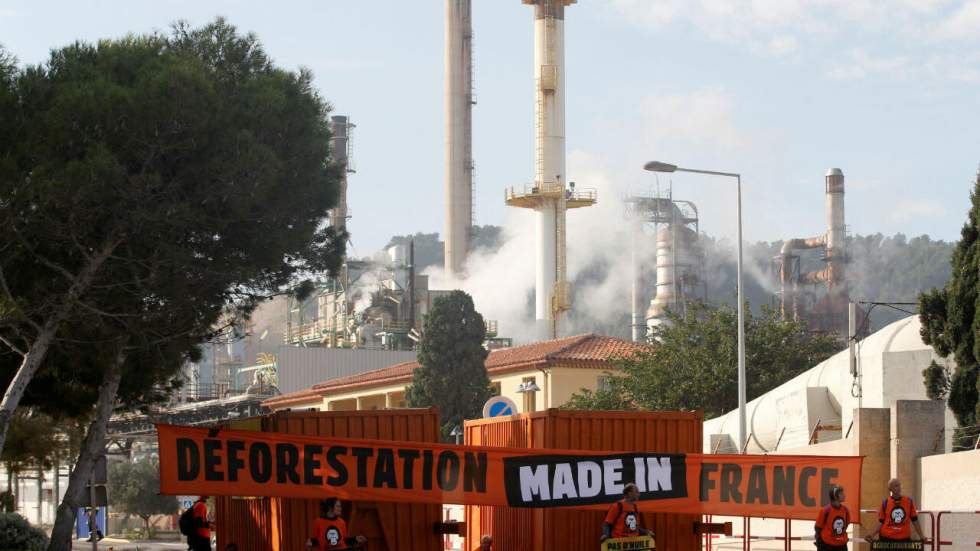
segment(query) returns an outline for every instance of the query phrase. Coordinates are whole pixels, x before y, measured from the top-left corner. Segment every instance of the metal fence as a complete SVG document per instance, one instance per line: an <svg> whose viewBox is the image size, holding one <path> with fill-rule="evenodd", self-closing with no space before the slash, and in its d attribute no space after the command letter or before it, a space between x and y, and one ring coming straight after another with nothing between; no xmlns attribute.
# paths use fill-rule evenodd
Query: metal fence
<svg viewBox="0 0 980 551"><path fill-rule="evenodd" d="M955 511L946 510L942 511L919 511L919 518L925 537L924 548L932 551L980 549L980 511L961 510ZM770 542L782 542L782 550L789 551L793 550L793 542L813 542L813 530L806 530L803 535L794 535L792 528L793 520L787 519L782 520L783 528L781 534L752 534L752 517L741 517L741 532L726 537L735 542L720 541L723 536L716 534L704 534L702 548L706 551L740 548L745 551L753 549L753 543L767 542L766 549L774 549ZM712 515L703 515L703 521L707 524L712 523ZM861 509L860 513L877 513L878 509ZM955 530L957 535L954 539L949 533ZM733 547L730 543L734 543L739 547Z"/></svg>

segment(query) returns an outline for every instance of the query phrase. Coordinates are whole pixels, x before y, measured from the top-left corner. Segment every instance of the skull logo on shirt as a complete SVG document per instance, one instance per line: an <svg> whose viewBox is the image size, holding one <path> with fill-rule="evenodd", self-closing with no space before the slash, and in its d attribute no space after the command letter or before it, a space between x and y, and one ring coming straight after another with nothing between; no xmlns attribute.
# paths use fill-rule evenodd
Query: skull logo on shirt
<svg viewBox="0 0 980 551"><path fill-rule="evenodd" d="M900 524L904 521L906 517L906 513L903 508L899 507L895 507L891 513L891 519L894 524Z"/></svg>
<svg viewBox="0 0 980 551"><path fill-rule="evenodd" d="M325 538L330 546L337 546L340 540L340 534L338 529L332 526L326 531Z"/></svg>
<svg viewBox="0 0 980 551"><path fill-rule="evenodd" d="M628 530L632 531L636 531L638 526L636 515L633 513L628 513L624 519L624 523Z"/></svg>
<svg viewBox="0 0 980 551"><path fill-rule="evenodd" d="M834 535L841 535L844 530L844 519L839 517L833 520L832 528Z"/></svg>

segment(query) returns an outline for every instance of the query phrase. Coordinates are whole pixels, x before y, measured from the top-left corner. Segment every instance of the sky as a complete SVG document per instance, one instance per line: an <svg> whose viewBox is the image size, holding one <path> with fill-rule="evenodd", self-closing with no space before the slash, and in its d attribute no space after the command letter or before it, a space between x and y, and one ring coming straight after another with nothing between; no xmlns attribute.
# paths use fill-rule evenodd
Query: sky
<svg viewBox="0 0 980 551"><path fill-rule="evenodd" d="M656 159L687 167L743 174L744 237L748 240L773 240L822 234L825 230L823 175L829 167L840 167L846 175L846 219L850 233L925 234L944 240L956 239L965 216L980 157L980 0L731 0L581 0L566 11L566 102L568 178L580 188L600 187L600 201L615 205L622 195L671 184L675 197L697 203L702 230L714 236L735 238L735 191L730 180L682 174L667 178L641 170L646 161ZM243 31L255 32L276 64L289 68L309 67L322 96L354 122L353 157L357 172L350 176L351 240L354 256L368 256L397 234L443 230L443 0L193 1L0 1L0 43L23 63L44 63L50 49L70 43L167 29L178 18L199 26L220 15ZM533 168L532 8L516 0L473 0L475 90L478 103L474 108L475 223L529 227L530 212L511 209L503 204L504 188L530 182ZM583 217L607 217L603 224L620 224L616 208L570 213L569 224L583 223Z"/></svg>

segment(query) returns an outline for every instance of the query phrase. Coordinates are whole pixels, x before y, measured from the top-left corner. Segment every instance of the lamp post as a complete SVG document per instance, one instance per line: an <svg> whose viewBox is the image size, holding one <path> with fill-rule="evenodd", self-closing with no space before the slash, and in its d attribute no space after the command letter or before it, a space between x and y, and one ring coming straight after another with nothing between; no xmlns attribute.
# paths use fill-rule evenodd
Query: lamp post
<svg viewBox="0 0 980 551"><path fill-rule="evenodd" d="M741 188L740 174L696 169L682 168L672 164L656 161L650 161L644 165L644 170L663 173L684 172L736 178L737 188L737 310L738 325L737 332L738 362L738 399L739 421L739 437L738 441L739 453L745 453L747 446L746 397L745 352L744 317L743 311L744 307L742 273L743 246L742 241Z"/></svg>

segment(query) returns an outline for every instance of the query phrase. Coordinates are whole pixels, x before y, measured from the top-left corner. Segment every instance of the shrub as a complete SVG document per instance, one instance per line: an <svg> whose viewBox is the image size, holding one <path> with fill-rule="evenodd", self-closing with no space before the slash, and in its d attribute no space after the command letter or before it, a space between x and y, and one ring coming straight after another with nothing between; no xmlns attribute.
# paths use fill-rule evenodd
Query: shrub
<svg viewBox="0 0 980 551"><path fill-rule="evenodd" d="M48 545L48 537L44 531L39 528L31 526L25 518L15 513L0 513L0 551L45 551Z"/></svg>

